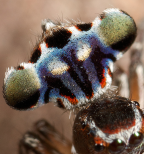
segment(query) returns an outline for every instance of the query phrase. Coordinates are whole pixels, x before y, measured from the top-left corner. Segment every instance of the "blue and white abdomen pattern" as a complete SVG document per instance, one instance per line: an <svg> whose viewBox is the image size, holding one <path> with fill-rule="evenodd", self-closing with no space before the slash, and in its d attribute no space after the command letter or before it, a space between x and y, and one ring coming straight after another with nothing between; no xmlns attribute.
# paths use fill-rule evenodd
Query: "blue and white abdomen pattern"
<svg viewBox="0 0 144 154"><path fill-rule="evenodd" d="M37 107L49 102L54 102L61 108L71 109L85 104L97 98L107 90L110 86L112 81L113 63L121 57L124 52L128 49L133 42L136 36L136 26L132 18L126 13L118 9L107 9L91 23L78 23L74 25L61 24L57 24L49 20L43 22L42 26L43 32L41 39L34 49L33 53L28 63L22 63L16 68L8 69L4 81L4 97L9 105L17 109L29 109Z"/></svg>

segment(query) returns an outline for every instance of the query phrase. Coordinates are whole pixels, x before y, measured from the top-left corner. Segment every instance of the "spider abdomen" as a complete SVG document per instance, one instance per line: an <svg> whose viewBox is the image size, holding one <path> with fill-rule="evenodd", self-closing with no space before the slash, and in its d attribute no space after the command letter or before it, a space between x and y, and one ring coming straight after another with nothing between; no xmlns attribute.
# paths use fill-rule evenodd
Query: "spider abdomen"
<svg viewBox="0 0 144 154"><path fill-rule="evenodd" d="M12 68L7 71L4 81L3 93L8 105L20 110L25 110L34 108L50 102L55 102L60 108L71 109L87 104L86 103L96 99L110 87L112 81L113 63L121 57L124 52L128 49L133 42L136 36L136 26L133 19L126 13L118 9L107 9L91 23L79 23L71 25L61 24L56 24L49 20L43 23L42 27L44 31L41 39L34 49L31 57L28 63L21 63L16 69Z"/></svg>

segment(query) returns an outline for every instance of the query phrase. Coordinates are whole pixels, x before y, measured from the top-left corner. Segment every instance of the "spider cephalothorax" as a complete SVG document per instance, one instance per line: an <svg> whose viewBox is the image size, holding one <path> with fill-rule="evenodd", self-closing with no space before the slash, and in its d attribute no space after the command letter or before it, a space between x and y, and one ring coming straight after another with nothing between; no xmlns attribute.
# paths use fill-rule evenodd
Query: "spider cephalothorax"
<svg viewBox="0 0 144 154"><path fill-rule="evenodd" d="M140 108L138 102L130 101L130 100L123 97L115 96L113 97L109 97L101 99L98 99L90 105L83 109L78 113L74 123L73 130L73 139L76 150L79 154L89 154L87 153L94 154L101 154L110 153L115 154L120 153L124 154L136 151L141 151L144 147L144 142L143 144L144 136L143 137L144 129L144 116L143 112Z"/></svg>

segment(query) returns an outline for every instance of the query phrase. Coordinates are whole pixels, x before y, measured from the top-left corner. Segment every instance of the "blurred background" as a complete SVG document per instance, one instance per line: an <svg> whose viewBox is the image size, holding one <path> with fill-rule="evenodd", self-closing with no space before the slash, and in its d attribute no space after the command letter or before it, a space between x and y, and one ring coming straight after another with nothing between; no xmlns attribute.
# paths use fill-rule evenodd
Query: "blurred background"
<svg viewBox="0 0 144 154"><path fill-rule="evenodd" d="M18 111L14 110L8 106L3 98L2 87L6 69L12 66L16 66L22 62L27 62L31 54L32 49L39 35L42 32L41 27L41 21L48 18L54 20L64 21L64 19L72 19L76 20L79 19L85 22L93 21L95 17L99 15L104 9L113 7L119 8L125 11L132 16L137 24L144 16L144 0L40 0L10 0L8 1L4 0L0 0L0 65L0 88L1 86L0 98L0 154L17 154L18 143L22 136L24 132L31 129L34 122L40 119L45 118L58 129L71 141L71 130L73 122L73 118L69 119L69 112L63 113L65 112L52 105L54 104L49 104L33 111ZM123 58L118 62L118 65L123 68L126 73L127 69L130 62L128 51Z"/></svg>

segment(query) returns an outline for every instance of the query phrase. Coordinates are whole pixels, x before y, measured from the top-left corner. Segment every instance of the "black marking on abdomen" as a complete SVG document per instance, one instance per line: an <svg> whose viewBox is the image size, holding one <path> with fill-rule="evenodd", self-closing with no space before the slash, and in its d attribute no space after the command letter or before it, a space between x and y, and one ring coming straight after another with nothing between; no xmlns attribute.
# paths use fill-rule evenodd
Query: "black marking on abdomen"
<svg viewBox="0 0 144 154"><path fill-rule="evenodd" d="M71 32L66 29L63 28L58 30L52 33L54 34L51 36L47 36L45 39L45 41L48 46L48 47L52 47L63 48L69 41L70 35L71 37Z"/></svg>
<svg viewBox="0 0 144 154"><path fill-rule="evenodd" d="M70 67L68 71L70 75L73 79L78 85L85 94L88 99L92 98L93 94L92 83L89 81L88 76L84 67L83 66L83 62L78 61L75 56L74 50L72 50L71 54L71 58L72 58L73 63L72 63L67 57L63 57L63 59ZM76 72L74 68L73 69L73 64L74 63L74 64L78 66L79 71L81 74L84 80L84 81L83 83L79 77L79 76Z"/></svg>
<svg viewBox="0 0 144 154"><path fill-rule="evenodd" d="M91 29L92 25L92 23L86 23L82 24L77 24L75 27L80 31L87 31Z"/></svg>
<svg viewBox="0 0 144 154"><path fill-rule="evenodd" d="M29 62L32 63L36 63L39 58L40 58L41 54L41 48L40 47L36 48L33 52L33 53Z"/></svg>
<svg viewBox="0 0 144 154"><path fill-rule="evenodd" d="M136 33L134 34L130 34L126 37L119 41L111 45L111 48L114 50L124 51L125 49L125 51L128 50L131 45L134 41L136 37Z"/></svg>
<svg viewBox="0 0 144 154"><path fill-rule="evenodd" d="M50 91L53 89L50 87L49 86L44 95L44 101L45 103L49 103L49 97Z"/></svg>
<svg viewBox="0 0 144 154"><path fill-rule="evenodd" d="M57 106L60 108L65 109L65 107L61 99L59 98L57 98Z"/></svg>
<svg viewBox="0 0 144 154"><path fill-rule="evenodd" d="M19 110L26 110L34 107L34 105L35 107L37 103L40 96L40 93L38 89L35 93L24 100L20 102L17 102L13 107Z"/></svg>
<svg viewBox="0 0 144 154"><path fill-rule="evenodd" d="M50 77L47 76L45 80L47 82L48 88L52 89L56 88L59 89L59 94L62 96L67 96L64 98L70 97L70 99L76 99L76 96L69 90L71 89L69 89L62 83L61 79ZM47 89L47 94L49 94L49 92ZM44 98L47 99L49 98ZM49 101L48 99L47 101Z"/></svg>
<svg viewBox="0 0 144 154"><path fill-rule="evenodd" d="M114 63L116 60L116 58L111 54L105 54L102 52L101 51L99 47L97 46L94 51L93 53L92 51L91 59L95 67L95 68L97 75L98 78L100 83L101 83L104 77L103 74L103 70L105 69L101 62L102 62L102 60L106 58L111 59Z"/></svg>

